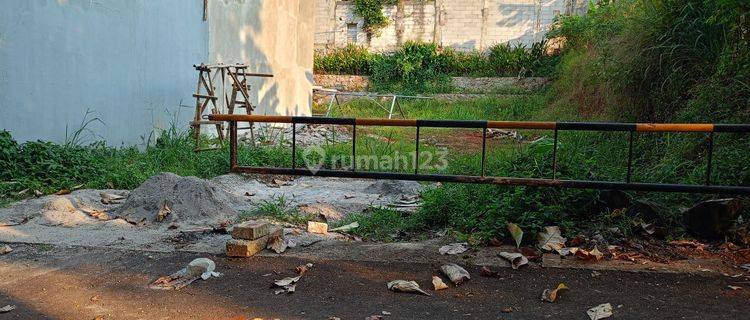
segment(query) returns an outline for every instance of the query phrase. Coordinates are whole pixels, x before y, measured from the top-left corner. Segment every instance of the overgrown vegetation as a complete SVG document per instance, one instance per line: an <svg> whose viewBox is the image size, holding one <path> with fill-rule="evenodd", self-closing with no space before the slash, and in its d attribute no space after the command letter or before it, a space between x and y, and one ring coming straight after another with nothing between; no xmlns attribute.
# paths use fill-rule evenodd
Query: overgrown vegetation
<svg viewBox="0 0 750 320"><path fill-rule="evenodd" d="M407 42L395 52L387 53L370 53L367 49L352 45L332 51L324 55L315 55L315 72L319 74L346 74L371 76L372 87L377 91L408 92L441 92L450 91L450 77L455 76L488 77L497 76L548 76L553 71L558 57L545 55L545 42L534 43L530 49L521 45L497 44L484 51L463 52L452 49L439 49L435 44L429 43Z"/></svg>
<svg viewBox="0 0 750 320"><path fill-rule="evenodd" d="M354 13L363 18L363 28L368 34L372 34L376 32L381 28L385 27L389 23L389 19L383 14L383 7L386 5L393 5L397 4L399 0L354 0Z"/></svg>

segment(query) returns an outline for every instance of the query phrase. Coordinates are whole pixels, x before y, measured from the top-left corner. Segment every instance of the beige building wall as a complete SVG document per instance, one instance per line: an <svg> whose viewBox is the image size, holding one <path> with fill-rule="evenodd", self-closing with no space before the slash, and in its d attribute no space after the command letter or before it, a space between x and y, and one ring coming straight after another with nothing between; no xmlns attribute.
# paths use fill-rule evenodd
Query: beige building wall
<svg viewBox="0 0 750 320"><path fill-rule="evenodd" d="M433 42L445 47L451 47L461 50L482 50L499 43L521 44L528 47L534 43L543 40L556 15L563 14L582 14L586 12L588 0L402 0L398 5L385 6L382 11L391 20L389 24L370 37L363 30L363 19L355 14L352 1L322 0L314 0L316 5L316 25L315 48L321 50L345 46L350 43L368 47L375 51L390 51L410 40Z"/></svg>
<svg viewBox="0 0 750 320"><path fill-rule="evenodd" d="M252 78L251 89L253 104L257 106L255 114L284 115L311 115L313 72L313 57L315 26L314 22L316 3L312 0L209 0L208 12L209 34L209 63L247 63L250 67L248 72L269 73L274 74L273 78Z"/></svg>

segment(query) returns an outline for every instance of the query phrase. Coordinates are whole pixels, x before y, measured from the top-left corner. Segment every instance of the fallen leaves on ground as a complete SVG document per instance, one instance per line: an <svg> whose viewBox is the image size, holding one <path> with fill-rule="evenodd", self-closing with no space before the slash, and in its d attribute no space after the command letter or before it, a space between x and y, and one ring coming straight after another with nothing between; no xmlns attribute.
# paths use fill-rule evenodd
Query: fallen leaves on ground
<svg viewBox="0 0 750 320"><path fill-rule="evenodd" d="M153 289L170 290L178 290L190 284L199 278L205 280L207 280L212 277L220 277L221 273L215 271L215 263L211 260L207 258L197 258L192 261L184 268L168 276L164 276L159 278L149 285L149 288Z"/></svg>
<svg viewBox="0 0 750 320"><path fill-rule="evenodd" d="M547 302L554 303L557 298L559 294L562 290L566 290L570 289L563 283L560 283L555 289L551 290L549 289L545 289L542 294L542 301Z"/></svg>
<svg viewBox="0 0 750 320"><path fill-rule="evenodd" d="M271 250L278 254L285 252L288 247L288 246L282 234L273 234L275 235L271 235L268 241L266 248Z"/></svg>
<svg viewBox="0 0 750 320"><path fill-rule="evenodd" d="M582 260L587 261L599 261L603 259L605 254L601 253L596 246L592 250L588 251L580 248L574 252L575 257Z"/></svg>
<svg viewBox="0 0 750 320"><path fill-rule="evenodd" d="M162 202L159 210L156 217L156 221L159 222L163 221L171 212L171 209L167 206L166 202Z"/></svg>
<svg viewBox="0 0 750 320"><path fill-rule="evenodd" d="M295 272L296 272L300 275L302 275L308 271L309 271L309 269L313 267L313 265L312 263L308 263L304 265L301 265L295 268Z"/></svg>
<svg viewBox="0 0 750 320"><path fill-rule="evenodd" d="M101 200L100 198L101 203L106 204L118 204L122 202L122 201L125 197L120 195L101 192L100 195L99 193Z"/></svg>
<svg viewBox="0 0 750 320"><path fill-rule="evenodd" d="M522 266L528 264L528 260L523 254L519 253L503 252L501 252L497 254L503 258L507 260L511 263L511 267L514 269L517 269Z"/></svg>
<svg viewBox="0 0 750 320"><path fill-rule="evenodd" d="M445 245L439 248L439 253L442 255L453 255L462 253L468 250L468 243L464 242L465 243L456 243Z"/></svg>
<svg viewBox="0 0 750 320"><path fill-rule="evenodd" d="M9 245L5 245L1 247L0 248L0 255L2 255L7 254L13 251L13 250Z"/></svg>
<svg viewBox="0 0 750 320"><path fill-rule="evenodd" d="M613 314L612 309L613 311L611 304L609 303L605 303L589 309L587 310L587 314L591 320L598 320L608 318L612 316Z"/></svg>
<svg viewBox="0 0 750 320"><path fill-rule="evenodd" d="M565 247L566 238L562 237L560 229L558 226L548 226L542 231L537 234L537 247L543 250L548 251L556 251L561 249Z"/></svg>
<svg viewBox="0 0 750 320"><path fill-rule="evenodd" d="M499 277L499 271L495 271L491 270L488 266L483 266L480 270L480 276L487 277Z"/></svg>
<svg viewBox="0 0 750 320"><path fill-rule="evenodd" d="M337 232L341 232L346 233L351 231L359 227L359 223L355 221L355 222L329 230L330 231Z"/></svg>
<svg viewBox="0 0 750 320"><path fill-rule="evenodd" d="M470 274L463 268L454 263L450 263L445 265L441 266L441 270L443 274L444 274L448 277L450 281L456 285L459 285L470 279Z"/></svg>
<svg viewBox="0 0 750 320"><path fill-rule="evenodd" d="M71 193L71 191L67 189L60 189L60 190L54 193L54 195L66 195Z"/></svg>
<svg viewBox="0 0 750 320"><path fill-rule="evenodd" d="M496 237L494 237L489 240L489 242L490 246L497 247L501 246L503 244L502 240L501 240Z"/></svg>
<svg viewBox="0 0 750 320"><path fill-rule="evenodd" d="M16 306L14 305L5 305L4 307L0 308L0 313L6 313L16 309Z"/></svg>
<svg viewBox="0 0 750 320"><path fill-rule="evenodd" d="M417 293L429 296L432 296L420 288L418 284L414 281L396 280L387 283L387 288L392 291L397 292L413 293Z"/></svg>
<svg viewBox="0 0 750 320"><path fill-rule="evenodd" d="M291 293L295 292L296 288L296 283L301 279L302 275L295 277L289 277L274 281L273 285L280 289L275 290L275 294L286 293Z"/></svg>
<svg viewBox="0 0 750 320"><path fill-rule="evenodd" d="M524 232L522 230L519 226L513 223L507 223L506 227L510 233L515 242L517 247L520 247Z"/></svg>
<svg viewBox="0 0 750 320"><path fill-rule="evenodd" d="M445 289L449 288L448 287L442 280L441 278L437 276L433 276L432 278L432 282L434 290L437 291Z"/></svg>

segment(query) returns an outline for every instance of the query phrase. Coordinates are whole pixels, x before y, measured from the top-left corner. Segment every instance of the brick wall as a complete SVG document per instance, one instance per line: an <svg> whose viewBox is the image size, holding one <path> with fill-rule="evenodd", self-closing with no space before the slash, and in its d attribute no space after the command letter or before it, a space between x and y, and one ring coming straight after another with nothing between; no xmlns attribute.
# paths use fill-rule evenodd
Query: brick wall
<svg viewBox="0 0 750 320"><path fill-rule="evenodd" d="M410 40L433 42L445 47L451 47L461 50L481 50L498 43L522 44L528 46L543 39L555 16L559 14L584 14L589 0L410 0L402 1L397 5L383 7L383 13L391 20L389 24L370 37L362 30L363 22L361 18L353 13L352 1L316 0L316 31L315 44L317 50L346 46L348 42L366 46L375 51L389 51ZM356 32L356 41L347 35L349 29Z"/></svg>

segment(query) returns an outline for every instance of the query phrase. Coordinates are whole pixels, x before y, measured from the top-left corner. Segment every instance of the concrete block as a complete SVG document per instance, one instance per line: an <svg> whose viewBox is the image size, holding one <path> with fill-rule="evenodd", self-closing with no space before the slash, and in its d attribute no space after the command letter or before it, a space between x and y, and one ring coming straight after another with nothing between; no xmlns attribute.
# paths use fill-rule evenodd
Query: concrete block
<svg viewBox="0 0 750 320"><path fill-rule="evenodd" d="M260 221L247 221L233 227L232 234L232 238L236 239L249 240L255 240L260 238L269 234L270 228L270 224Z"/></svg>

